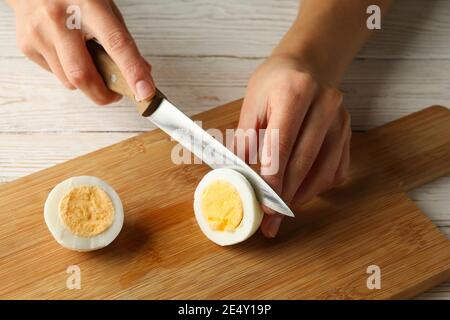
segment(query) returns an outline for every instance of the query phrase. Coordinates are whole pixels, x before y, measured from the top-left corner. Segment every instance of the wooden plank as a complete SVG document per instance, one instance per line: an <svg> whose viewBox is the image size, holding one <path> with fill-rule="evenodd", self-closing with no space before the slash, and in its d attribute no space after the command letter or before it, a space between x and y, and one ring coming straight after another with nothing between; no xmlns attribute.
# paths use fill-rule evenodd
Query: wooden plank
<svg viewBox="0 0 450 320"><path fill-rule="evenodd" d="M418 296L416 299L421 300L449 300L450 296L449 294L450 290L450 282L446 282Z"/></svg>
<svg viewBox="0 0 450 320"><path fill-rule="evenodd" d="M264 57L268 55L295 18L299 0L250 0L244 1L234 0L218 2L213 0L196 0L190 1L174 0L169 2L162 0L147 1L119 0L118 3L126 19L131 31L136 38L143 52L149 56L169 55L174 56L217 56ZM392 10L387 18L382 21L382 32L376 35L361 53L359 57L372 58L400 58L447 59L450 55L450 7L447 0L435 0L431 3L426 0L410 0L406 1L395 1ZM3 1L0 5L0 41L3 45L0 56L19 56L19 52L15 47L13 14Z"/></svg>
<svg viewBox="0 0 450 320"><path fill-rule="evenodd" d="M71 92L61 87L51 75L28 62L14 59L0 59L0 73L3 80L0 84L0 132L85 131L146 131L150 124L137 116L135 110L126 99L112 106L101 108L92 103L79 92ZM345 102L352 116L352 125L355 130L365 130L382 124L418 110L424 105L439 104L447 105L450 100L450 75L440 61L421 61L399 60L392 61L366 60L354 61L350 68L342 86ZM154 70L158 85L171 99L190 115L209 109L218 104L241 97L245 94L246 82L252 72L262 60L247 60L228 58L156 58ZM15 64L16 68L8 69L10 64ZM35 91L29 88L40 88Z"/></svg>
<svg viewBox="0 0 450 320"><path fill-rule="evenodd" d="M0 223L0 294L6 298L18 297L61 298L250 298L403 298L413 296L450 276L450 242L390 180L385 180L385 173L378 166L392 161L375 161L371 156L378 146L364 142L368 135L356 136L351 180L344 186L328 193L303 208L302 213L291 224L284 224L279 238L274 241L265 240L259 234L242 245L230 248L219 248L205 239L201 234L192 215L192 192L201 175L208 170L203 166L173 166L169 155L173 144L160 131L154 131L54 167L0 186L0 203L2 207ZM53 241L43 222L42 215L42 203L52 186L69 175L94 174L104 179L114 186L122 198L126 212L126 223L122 233L112 246L94 253L76 253L63 249ZM238 115L238 105L234 104L202 115L206 127L229 127L234 125ZM82 291L65 290L66 275L64 271L71 263L81 266L83 280ZM382 290L373 291L366 289L366 266L378 264L383 270ZM430 155L429 175L434 175L432 162L435 157ZM403 141L385 136L401 146ZM436 130L435 125L426 130Z"/></svg>
<svg viewBox="0 0 450 320"><path fill-rule="evenodd" d="M394 1L388 16L382 20L382 27L381 32L376 33L359 54L361 58L392 59L422 59L426 60L435 59L447 59L450 55L450 18L450 6L448 1L444 0L431 2L424 0L409 0L407 1Z"/></svg>
<svg viewBox="0 0 450 320"><path fill-rule="evenodd" d="M124 133L67 133L49 134L45 133L27 134L0 134L0 173L0 182L10 181L68 160L82 155L123 140L135 135L135 133L129 132Z"/></svg>

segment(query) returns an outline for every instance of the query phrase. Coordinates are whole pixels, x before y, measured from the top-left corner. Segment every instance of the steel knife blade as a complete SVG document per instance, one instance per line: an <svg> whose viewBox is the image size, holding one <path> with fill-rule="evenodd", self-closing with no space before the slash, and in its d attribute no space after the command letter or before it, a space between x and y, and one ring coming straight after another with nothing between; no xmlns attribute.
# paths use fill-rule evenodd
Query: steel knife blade
<svg viewBox="0 0 450 320"><path fill-rule="evenodd" d="M289 207L282 199L267 183L262 177L251 168L241 159L197 124L173 104L158 90L152 101L148 107L141 115L150 121L199 158L213 169L226 167L236 170L247 178L253 187L260 203L265 206L277 212L287 216L294 217L295 215Z"/></svg>

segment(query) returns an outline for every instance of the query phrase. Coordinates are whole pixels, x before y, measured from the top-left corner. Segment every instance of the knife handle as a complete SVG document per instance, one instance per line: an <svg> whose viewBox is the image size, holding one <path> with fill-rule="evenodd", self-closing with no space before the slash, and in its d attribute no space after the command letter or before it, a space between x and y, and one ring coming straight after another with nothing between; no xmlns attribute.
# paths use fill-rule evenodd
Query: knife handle
<svg viewBox="0 0 450 320"><path fill-rule="evenodd" d="M126 80L117 65L108 54L101 45L94 40L90 40L85 43L92 57L94 63L98 71L102 77L107 87L111 90L122 95L130 98L136 106L140 114L142 115L148 112L149 107L156 104L156 101L151 100L158 100L153 98L141 101L137 101L132 90L128 85ZM157 95L158 97L160 94L158 90Z"/></svg>

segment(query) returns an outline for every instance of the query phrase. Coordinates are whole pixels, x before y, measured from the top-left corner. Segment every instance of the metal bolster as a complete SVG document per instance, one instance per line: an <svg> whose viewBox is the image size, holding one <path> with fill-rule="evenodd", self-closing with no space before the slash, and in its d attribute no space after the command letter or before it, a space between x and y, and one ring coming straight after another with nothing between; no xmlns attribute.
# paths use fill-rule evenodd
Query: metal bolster
<svg viewBox="0 0 450 320"><path fill-rule="evenodd" d="M151 102L142 114L143 117L148 117L152 115L160 105L162 101L162 100L166 98L164 94L158 89L156 89L156 92Z"/></svg>

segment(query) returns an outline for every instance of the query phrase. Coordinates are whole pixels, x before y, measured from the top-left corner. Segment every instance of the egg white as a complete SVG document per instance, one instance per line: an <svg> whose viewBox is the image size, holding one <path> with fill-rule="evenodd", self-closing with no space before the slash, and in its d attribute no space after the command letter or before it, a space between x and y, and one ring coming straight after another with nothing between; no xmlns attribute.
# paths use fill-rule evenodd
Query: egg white
<svg viewBox="0 0 450 320"><path fill-rule="evenodd" d="M88 176L77 176L65 180L54 187L49 194L45 203L44 210L44 218L48 228L55 239L60 245L68 249L79 251L90 251L102 248L110 244L117 236L120 232L123 225L124 218L123 207L120 199L118 195L112 187L102 180L96 177ZM115 211L112 225L101 233L92 237L83 237L72 234L64 225L60 219L59 210L59 205L61 200L72 188L84 185L91 185L96 186L102 189L107 193L111 200Z"/></svg>
<svg viewBox="0 0 450 320"><path fill-rule="evenodd" d="M196 219L203 233L212 241L222 246L232 245L244 241L253 235L260 225L262 221L263 215L260 205L256 198L255 193L251 185L243 175L234 170L226 168L222 168L213 170L206 174L199 183L194 194L194 210ZM206 219L204 218L201 207L202 194L205 187L217 180L225 181L229 183L235 188L241 199L243 210L243 217L239 226L233 231L224 231L214 230L210 228Z"/></svg>

